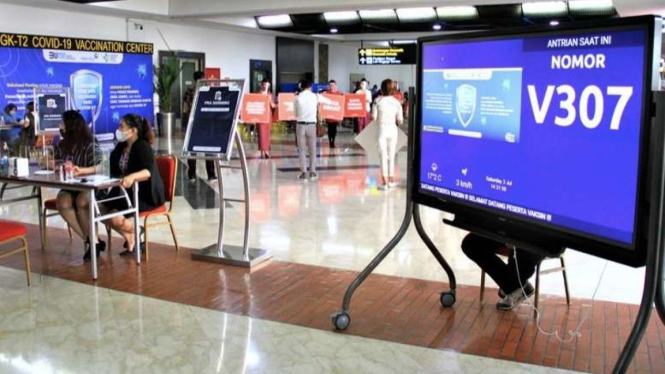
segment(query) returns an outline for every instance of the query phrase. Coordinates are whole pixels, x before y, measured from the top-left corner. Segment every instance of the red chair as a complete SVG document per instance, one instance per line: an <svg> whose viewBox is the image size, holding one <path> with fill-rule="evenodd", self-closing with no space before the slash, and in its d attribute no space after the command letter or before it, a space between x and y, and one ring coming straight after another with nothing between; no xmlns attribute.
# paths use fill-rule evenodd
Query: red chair
<svg viewBox="0 0 665 374"><path fill-rule="evenodd" d="M149 228L158 226L169 225L175 245L176 252L179 248L173 221L171 215L173 209L175 194L176 180L178 161L173 155L161 155L156 158L157 167L164 185L166 201L165 204L153 210L149 211L140 212L139 217L144 219L144 235L146 258L147 261L149 257L149 243L148 238ZM168 220L154 223L148 223L149 219L157 217L164 217Z"/></svg>
<svg viewBox="0 0 665 374"><path fill-rule="evenodd" d="M11 222L0 220L0 246L3 246L8 243L15 241L21 241L22 245L21 247L14 249L6 253L0 254L0 259L7 257L16 253L23 252L25 257L27 281L29 287L31 283L30 264L29 260L28 247L26 238L27 230L25 226Z"/></svg>

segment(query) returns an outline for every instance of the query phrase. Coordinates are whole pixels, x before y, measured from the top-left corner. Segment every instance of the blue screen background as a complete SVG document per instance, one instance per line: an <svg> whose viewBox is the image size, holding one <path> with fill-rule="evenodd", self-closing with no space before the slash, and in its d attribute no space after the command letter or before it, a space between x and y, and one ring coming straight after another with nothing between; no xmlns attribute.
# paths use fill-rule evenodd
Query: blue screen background
<svg viewBox="0 0 665 374"><path fill-rule="evenodd" d="M543 223L560 226L624 243L633 243L637 189L640 132L643 100L644 62L646 31L632 30L486 41L440 44L425 44L422 51L423 73L421 123L421 192L434 186L546 213L546 218L533 218ZM521 98L518 138L515 142L501 141L502 135L491 134L494 125L488 121L485 129L474 125L483 135L481 139L449 135L446 130L458 126L439 110L428 109L428 94L446 91L440 85L441 69L487 69L508 68L522 69L519 91L513 84L514 98ZM548 85L570 85L575 89L577 97L574 106L578 113L573 124L566 128L554 124L555 116L566 117L566 111L559 108L559 102L566 97L555 93L544 123L536 124L527 89L529 85L534 85L541 104ZM605 111L600 125L594 129L584 128L579 115L580 95L590 85L598 86L603 93ZM552 69L552 55L604 54L605 68L579 69ZM567 36L611 36L611 44L581 47L548 48L548 41ZM618 132L610 129L610 121L620 96L607 95L607 86L633 86L633 93L624 111ZM489 95L505 95L500 89L489 87ZM439 131L425 131L426 126L440 126ZM590 103L589 115L594 116L594 99ZM512 101L505 106L516 107Z"/></svg>
<svg viewBox="0 0 665 374"><path fill-rule="evenodd" d="M96 84L92 100L100 108L94 130L97 135L107 134L103 140L111 140L122 116L129 113L135 113L147 118L152 124L154 119L152 54L123 54L121 63L92 63L49 61L45 58L42 49L7 48L3 46L0 50L0 104L3 108L9 102L15 103L19 108L19 115L22 115L26 104L33 100L33 88L17 86L21 84L38 85L43 88L68 87L73 90L71 83L72 75L84 70L91 71L101 78L101 86L92 79L84 83ZM135 103L118 103L119 99L111 99L111 95L119 95L119 87L124 87L128 91L136 91L132 95ZM83 115L90 124L93 116L90 110L81 110ZM64 54L77 52L69 51L55 51ZM73 105L70 100L70 109L80 109ZM105 56L104 52L98 55Z"/></svg>

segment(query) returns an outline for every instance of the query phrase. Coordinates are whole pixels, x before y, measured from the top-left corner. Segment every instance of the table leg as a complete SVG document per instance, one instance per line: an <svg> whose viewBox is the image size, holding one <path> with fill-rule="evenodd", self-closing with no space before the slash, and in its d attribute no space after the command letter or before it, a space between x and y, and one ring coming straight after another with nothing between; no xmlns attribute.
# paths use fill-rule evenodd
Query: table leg
<svg viewBox="0 0 665 374"><path fill-rule="evenodd" d="M37 188L37 192L38 214L40 232L41 244L41 249L45 251L45 221L43 215L43 209L42 192L41 188Z"/></svg>
<svg viewBox="0 0 665 374"><path fill-rule="evenodd" d="M139 196L138 192L139 186L139 182L134 183L133 190L133 203L135 211L134 212L134 224L135 246L136 260L139 265L141 264L141 252L140 237L139 232L140 234L139 219Z"/></svg>
<svg viewBox="0 0 665 374"><path fill-rule="evenodd" d="M97 204L95 196L95 190L91 189L89 192L89 208L90 238L89 236L90 244L91 256L92 260L91 263L93 276L93 280L97 280L98 276L97 270L97 259L96 246L97 242L95 219L95 207Z"/></svg>

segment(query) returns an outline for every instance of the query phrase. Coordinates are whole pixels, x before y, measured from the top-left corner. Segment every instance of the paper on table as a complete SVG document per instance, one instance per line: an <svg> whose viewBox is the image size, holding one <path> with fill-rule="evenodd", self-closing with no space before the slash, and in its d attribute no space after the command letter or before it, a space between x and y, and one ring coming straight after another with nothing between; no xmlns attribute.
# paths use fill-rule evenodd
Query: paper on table
<svg viewBox="0 0 665 374"><path fill-rule="evenodd" d="M354 139L366 152L369 164L374 165L380 165L380 154L378 144L379 124L373 121ZM398 136L396 150L396 154L401 149L407 145L408 141L407 135L402 130L398 128Z"/></svg>
<svg viewBox="0 0 665 374"><path fill-rule="evenodd" d="M51 175L55 173L54 171L50 170L39 170L34 172L35 175Z"/></svg>
<svg viewBox="0 0 665 374"><path fill-rule="evenodd" d="M118 180L116 179L112 179L107 176L101 175L90 175L92 176L88 176L75 179L78 182L90 185L95 185L107 184ZM86 182L81 181L85 178Z"/></svg>

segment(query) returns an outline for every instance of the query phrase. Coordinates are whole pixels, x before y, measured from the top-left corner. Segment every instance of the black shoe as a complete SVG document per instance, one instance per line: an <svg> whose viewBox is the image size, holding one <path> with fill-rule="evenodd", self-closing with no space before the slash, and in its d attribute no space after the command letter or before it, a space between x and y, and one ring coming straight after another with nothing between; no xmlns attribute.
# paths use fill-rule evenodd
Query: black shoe
<svg viewBox="0 0 665 374"><path fill-rule="evenodd" d="M86 250L86 251L83 257L83 261L86 262L90 262L91 260L91 256L90 243L88 239L85 244ZM103 244L103 250L105 250L106 244L103 242L101 242L96 244L96 252L97 258L99 258L102 247L100 244L104 243Z"/></svg>
<svg viewBox="0 0 665 374"><path fill-rule="evenodd" d="M208 180L209 182L217 180L217 177L213 176L212 177L208 177Z"/></svg>
<svg viewBox="0 0 665 374"><path fill-rule="evenodd" d="M124 257L128 256L132 256L134 253L134 251L133 251L126 250L120 253L119 252L119 256ZM145 244L146 243L142 242L140 244L140 249L142 254L146 253L145 252Z"/></svg>

